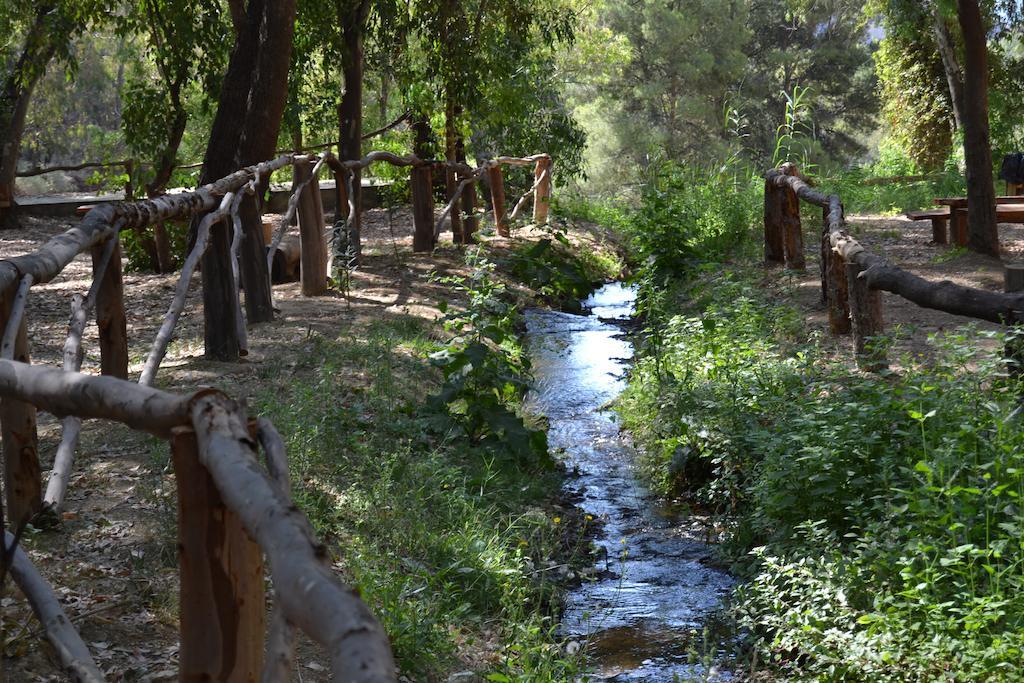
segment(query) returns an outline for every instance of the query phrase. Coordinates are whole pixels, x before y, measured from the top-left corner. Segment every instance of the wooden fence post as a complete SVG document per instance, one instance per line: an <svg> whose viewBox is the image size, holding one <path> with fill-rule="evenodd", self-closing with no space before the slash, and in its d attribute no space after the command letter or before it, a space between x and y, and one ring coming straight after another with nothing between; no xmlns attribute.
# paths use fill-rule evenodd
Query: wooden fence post
<svg viewBox="0 0 1024 683"><path fill-rule="evenodd" d="M298 219L301 242L301 289L303 296L318 296L326 293L328 281L327 267L328 261L328 252L326 244L326 229L319 183L316 177L312 179L301 192L298 204ZM294 182L297 184L311 177L314 162L310 158L294 162Z"/></svg>
<svg viewBox="0 0 1024 683"><path fill-rule="evenodd" d="M948 219L939 217L934 217L932 220L933 243L940 245L948 244L947 229Z"/></svg>
<svg viewBox="0 0 1024 683"><path fill-rule="evenodd" d="M968 240L968 212L966 208L959 208L955 206L951 208L951 236L954 242L957 246L966 247Z"/></svg>
<svg viewBox="0 0 1024 683"><path fill-rule="evenodd" d="M786 268L794 270L805 270L805 262L803 237L800 213L800 200L794 191L787 187L782 189L781 203L782 207L781 213L782 217L785 259ZM783 165L780 169L785 175L794 176L800 175L797 168L794 164L788 163Z"/></svg>
<svg viewBox="0 0 1024 683"><path fill-rule="evenodd" d="M476 214L477 195L475 182L469 182L463 191L461 199L463 216L462 217L462 230L461 243L466 245L474 243L474 234L479 230L479 219Z"/></svg>
<svg viewBox="0 0 1024 683"><path fill-rule="evenodd" d="M822 273L825 301L829 318L830 334L839 335L851 333L851 322L849 296L845 258L833 249L830 238L829 209L825 208L823 212L824 222L822 234L821 252L822 262Z"/></svg>
<svg viewBox="0 0 1024 683"><path fill-rule="evenodd" d="M9 528L13 530L33 516L41 507L42 495L41 471L38 458L38 440L36 424L36 408L32 404L4 398L0 403L0 433L4 463L4 480L6 499L6 512ZM22 315L14 346L12 360L29 364L30 358L27 334L27 315ZM4 333L17 287L12 287L6 292L0 292L0 339Z"/></svg>
<svg viewBox="0 0 1024 683"><path fill-rule="evenodd" d="M421 166L412 168L410 182L413 208L414 230L414 251L419 253L432 251L434 247L434 205L432 175L432 169L428 166Z"/></svg>
<svg viewBox="0 0 1024 683"><path fill-rule="evenodd" d="M498 163L488 169L489 180L493 213L497 234L503 237L509 237L510 233L506 211L506 201L502 168Z"/></svg>
<svg viewBox="0 0 1024 683"><path fill-rule="evenodd" d="M552 171L553 161L549 155L543 155L536 161L534 178L537 185L534 197L534 203L533 224L538 225L546 225L549 219L550 201L552 186Z"/></svg>
<svg viewBox="0 0 1024 683"><path fill-rule="evenodd" d="M128 379L128 351L122 268L121 250L118 242L114 248L97 291L96 310L96 318L99 335L102 374L124 379ZM102 259L105 245L101 243L92 248L91 255L94 274ZM116 235L110 239L119 239Z"/></svg>
<svg viewBox="0 0 1024 683"><path fill-rule="evenodd" d="M261 549L248 536L236 514L226 508L210 475L200 463L198 445L194 431L187 426L172 429L171 448L177 484L180 587L179 622L180 626L179 681L186 683L221 681L244 683L259 680L262 668L265 622L263 563Z"/></svg>
<svg viewBox="0 0 1024 683"><path fill-rule="evenodd" d="M784 260L783 234L784 228L782 216L783 191L775 186L770 180L766 180L764 191L764 256L766 265L777 264L782 264Z"/></svg>
<svg viewBox="0 0 1024 683"><path fill-rule="evenodd" d="M454 243L459 245L463 240L463 226L462 215L457 202L449 214L449 221ZM446 168L445 173L446 199L449 203L457 191L459 185L459 181L456 172L450 168Z"/></svg>
<svg viewBox="0 0 1024 683"><path fill-rule="evenodd" d="M854 262L845 263L849 303L853 334L854 346L858 366L866 370L875 371L887 366L884 351L878 348L869 348L870 339L881 334L884 329L881 302L881 292L869 288L867 282L860 276L864 267Z"/></svg>
<svg viewBox="0 0 1024 683"><path fill-rule="evenodd" d="M1012 324L1010 334L1005 345L1004 354L1007 360L1008 372L1011 378L1020 379L1024 374L1024 328L1019 324ZM1008 293L1017 292L1024 290L1024 263L1009 263L1004 266L1004 291ZM1015 311L1014 314L1019 320L1024 319L1024 312Z"/></svg>
<svg viewBox="0 0 1024 683"><path fill-rule="evenodd" d="M268 270L266 254L267 249L258 199L255 194L247 194L239 201L238 214L242 227L242 239L239 249L239 270L241 285L245 293L246 316L249 323L269 322L273 320L273 308L270 275Z"/></svg>

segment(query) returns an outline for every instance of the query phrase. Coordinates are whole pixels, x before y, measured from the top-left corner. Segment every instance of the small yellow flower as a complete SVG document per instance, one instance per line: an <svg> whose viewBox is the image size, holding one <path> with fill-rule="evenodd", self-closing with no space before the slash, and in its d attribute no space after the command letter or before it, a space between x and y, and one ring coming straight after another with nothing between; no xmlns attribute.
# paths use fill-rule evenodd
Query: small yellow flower
<svg viewBox="0 0 1024 683"><path fill-rule="evenodd" d="M561 518L559 517L554 517L553 519L553 523L557 525L558 524L561 522Z"/></svg>
<svg viewBox="0 0 1024 683"><path fill-rule="evenodd" d="M593 520L593 516L588 514L588 515L584 516L587 521L591 521Z"/></svg>

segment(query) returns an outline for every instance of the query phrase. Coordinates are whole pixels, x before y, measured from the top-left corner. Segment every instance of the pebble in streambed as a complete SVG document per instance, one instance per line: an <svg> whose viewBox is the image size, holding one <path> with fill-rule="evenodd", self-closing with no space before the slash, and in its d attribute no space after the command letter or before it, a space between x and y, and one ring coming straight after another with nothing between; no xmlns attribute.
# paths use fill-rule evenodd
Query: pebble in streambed
<svg viewBox="0 0 1024 683"><path fill-rule="evenodd" d="M593 540L600 552L595 579L572 590L566 598L562 631L587 643L596 681L648 681L733 680L729 674L692 663L692 652L705 653L703 625L735 581L729 575L705 564L710 548L686 536L678 523L660 510L657 499L640 482L634 468L634 452L627 436L621 433L614 414L604 408L625 389L625 374L634 351L616 323L631 318L636 291L617 282L599 289L583 303L592 315L582 316L543 310L527 310L527 328L535 381L528 403L531 409L548 417L550 447L563 456L567 468L573 473L565 487L580 498L580 508L604 523L601 533Z"/></svg>

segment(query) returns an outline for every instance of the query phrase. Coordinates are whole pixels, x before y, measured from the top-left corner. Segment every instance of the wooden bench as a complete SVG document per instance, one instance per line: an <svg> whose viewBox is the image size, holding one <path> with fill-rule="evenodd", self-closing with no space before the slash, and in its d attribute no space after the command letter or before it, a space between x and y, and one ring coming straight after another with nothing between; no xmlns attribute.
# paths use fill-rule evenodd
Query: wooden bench
<svg viewBox="0 0 1024 683"><path fill-rule="evenodd" d="M947 231L947 227L951 213L948 207L937 209L905 212L907 217L910 221L931 220L932 224L933 238L933 243L938 244L948 244Z"/></svg>

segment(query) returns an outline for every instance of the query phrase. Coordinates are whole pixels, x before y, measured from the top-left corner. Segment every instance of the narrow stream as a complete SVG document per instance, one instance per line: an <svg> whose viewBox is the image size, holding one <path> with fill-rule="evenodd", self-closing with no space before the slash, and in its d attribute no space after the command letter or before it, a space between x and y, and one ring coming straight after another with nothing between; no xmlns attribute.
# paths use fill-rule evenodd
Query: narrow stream
<svg viewBox="0 0 1024 683"><path fill-rule="evenodd" d="M535 381L529 408L550 418L549 443L571 473L565 488L581 500L580 507L603 524L593 543L603 550L597 566L596 578L571 591L566 600L563 627L567 636L580 638L587 645L597 681L652 681L729 680L729 675L692 663L689 653L705 651L702 625L734 582L729 575L705 564L710 548L687 534L681 521L671 516L637 478L632 447L607 405L625 389L625 373L632 360L633 346L616 323L631 317L636 293L617 282L599 288L584 304L592 315L582 316L544 310L529 310L526 317Z"/></svg>

